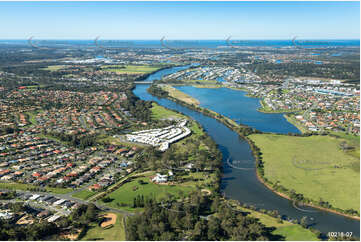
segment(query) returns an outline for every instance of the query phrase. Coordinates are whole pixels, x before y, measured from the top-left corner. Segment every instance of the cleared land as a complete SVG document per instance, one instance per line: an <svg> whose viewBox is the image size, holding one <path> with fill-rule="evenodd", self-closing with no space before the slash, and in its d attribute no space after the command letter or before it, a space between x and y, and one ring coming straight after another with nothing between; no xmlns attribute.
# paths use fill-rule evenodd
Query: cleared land
<svg viewBox="0 0 361 242"><path fill-rule="evenodd" d="M53 71L57 71L61 69L63 69L67 67L66 65L51 65L53 66L49 66L45 68L42 68L42 70Z"/></svg>
<svg viewBox="0 0 361 242"><path fill-rule="evenodd" d="M326 136L299 137L270 134L254 134L249 136L261 150L263 154L265 177L274 183L279 181L279 184L290 190L293 189L298 193L302 193L305 197L318 201L322 198L323 201L328 201L334 207L344 209L354 209L360 212L360 175L359 171L360 165L360 160L355 155L342 150L340 146L341 142L345 141L350 143L349 138L345 139ZM358 144L355 149L360 149Z"/></svg>
<svg viewBox="0 0 361 242"><path fill-rule="evenodd" d="M294 114L285 114L284 116L288 122L292 124L303 133L309 132L310 131L299 122L296 119Z"/></svg>
<svg viewBox="0 0 361 242"><path fill-rule="evenodd" d="M187 80L185 79L180 81L184 83L184 84L191 85L218 85L216 84L221 85L220 83L215 80Z"/></svg>
<svg viewBox="0 0 361 242"><path fill-rule="evenodd" d="M97 192L87 190L89 189L84 189L86 190L83 190L79 192L73 194L72 197L80 198L81 199L86 200L96 194Z"/></svg>
<svg viewBox="0 0 361 242"><path fill-rule="evenodd" d="M165 108L161 106L156 103L151 104L153 105L151 109L152 113L152 118L157 120L164 119L171 119L169 118L178 119L186 119L187 117L183 115L170 110Z"/></svg>
<svg viewBox="0 0 361 242"><path fill-rule="evenodd" d="M81 238L81 240L87 240L85 241L93 240L114 241L124 241L125 239L125 230L123 222L123 216L120 214L115 214L116 216L116 221L113 227L109 228L103 228L97 224L91 224L89 229L84 237Z"/></svg>
<svg viewBox="0 0 361 242"><path fill-rule="evenodd" d="M160 66L156 66L140 65L128 65L124 66L118 65L107 65L109 66L104 66L101 68L105 71L114 72L124 74L147 74L156 71L161 68Z"/></svg>
<svg viewBox="0 0 361 242"><path fill-rule="evenodd" d="M184 93L169 85L161 85L162 89L168 92L170 96L176 99L178 99L185 102L189 104L199 105L200 103L198 100Z"/></svg>
<svg viewBox="0 0 361 242"><path fill-rule="evenodd" d="M29 184L16 183L12 182L14 183L0 183L0 189L17 190L22 190L35 191L40 188L37 186ZM72 191L72 189L70 188L58 188L48 187L44 187L44 189L48 192L62 194L68 193Z"/></svg>

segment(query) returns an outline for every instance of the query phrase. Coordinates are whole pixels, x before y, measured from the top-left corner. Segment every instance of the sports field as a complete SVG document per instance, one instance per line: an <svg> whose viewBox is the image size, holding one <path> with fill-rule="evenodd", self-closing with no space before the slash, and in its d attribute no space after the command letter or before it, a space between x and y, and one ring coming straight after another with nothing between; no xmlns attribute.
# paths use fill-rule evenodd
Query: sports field
<svg viewBox="0 0 361 242"><path fill-rule="evenodd" d="M123 66L119 65L110 65L106 66L103 66L102 69L106 71L119 73L124 74L147 74L155 71L161 68L160 66L139 65L127 65Z"/></svg>
<svg viewBox="0 0 361 242"><path fill-rule="evenodd" d="M261 150L263 154L265 177L274 183L279 181L279 184L290 190L292 189L308 198L318 201L321 199L330 203L335 208L360 210L360 175L359 171L360 167L360 160L355 156L355 152L344 151L340 146L341 142L345 141L351 145L352 142L356 144L355 140L323 136L299 137L273 134L254 134L249 136ZM359 144L355 149L359 149Z"/></svg>

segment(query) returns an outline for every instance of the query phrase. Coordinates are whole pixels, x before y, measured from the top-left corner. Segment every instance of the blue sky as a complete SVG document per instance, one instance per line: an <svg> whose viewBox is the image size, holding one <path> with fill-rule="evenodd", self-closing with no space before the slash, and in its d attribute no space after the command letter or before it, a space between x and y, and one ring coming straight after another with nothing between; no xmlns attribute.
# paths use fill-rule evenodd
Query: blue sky
<svg viewBox="0 0 361 242"><path fill-rule="evenodd" d="M163 35L168 39L224 39L230 36L235 39L289 39L293 36L310 39L359 39L360 33L360 2L354 2L0 2L0 39L26 39L33 35L37 39L93 39L97 36L101 36L101 39L160 39Z"/></svg>

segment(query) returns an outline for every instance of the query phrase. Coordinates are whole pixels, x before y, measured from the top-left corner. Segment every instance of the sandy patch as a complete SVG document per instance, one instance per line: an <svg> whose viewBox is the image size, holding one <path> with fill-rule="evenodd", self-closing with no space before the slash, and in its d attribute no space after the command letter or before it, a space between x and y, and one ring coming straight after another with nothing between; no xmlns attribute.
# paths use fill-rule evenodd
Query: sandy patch
<svg viewBox="0 0 361 242"><path fill-rule="evenodd" d="M102 222L100 226L103 228L107 226L115 224L116 222L117 217L116 214L112 213L108 213L103 216L103 217L107 219L103 222Z"/></svg>

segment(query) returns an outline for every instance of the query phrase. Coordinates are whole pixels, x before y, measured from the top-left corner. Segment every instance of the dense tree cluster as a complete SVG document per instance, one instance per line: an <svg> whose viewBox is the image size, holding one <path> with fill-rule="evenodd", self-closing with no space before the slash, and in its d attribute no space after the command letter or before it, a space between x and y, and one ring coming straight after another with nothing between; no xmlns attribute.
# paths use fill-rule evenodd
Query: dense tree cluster
<svg viewBox="0 0 361 242"><path fill-rule="evenodd" d="M282 239L282 237L275 238L271 233L271 229L267 228L256 219L247 216L244 213L235 211L220 201L220 197L211 198L204 196L197 192L191 193L188 200L183 203L176 203L167 208L152 200L145 204L145 211L141 214L130 217L127 221L128 240L252 240L261 240Z"/></svg>
<svg viewBox="0 0 361 242"><path fill-rule="evenodd" d="M87 135L81 136L74 134L72 135L63 133L53 132L44 132L45 135L49 135L57 138L64 142L68 143L70 145L78 148L83 149L90 146L94 146L96 143L96 136L92 135Z"/></svg>
<svg viewBox="0 0 361 242"><path fill-rule="evenodd" d="M140 100L137 96L136 97L132 91L128 90L126 93L128 98L126 101L122 102L122 106L132 114L132 116L139 120L145 121L148 122L151 120L151 114L152 102Z"/></svg>
<svg viewBox="0 0 361 242"><path fill-rule="evenodd" d="M153 96L161 97L165 98L168 97L168 92L159 87L155 85L151 85L147 90L150 94L155 95Z"/></svg>

